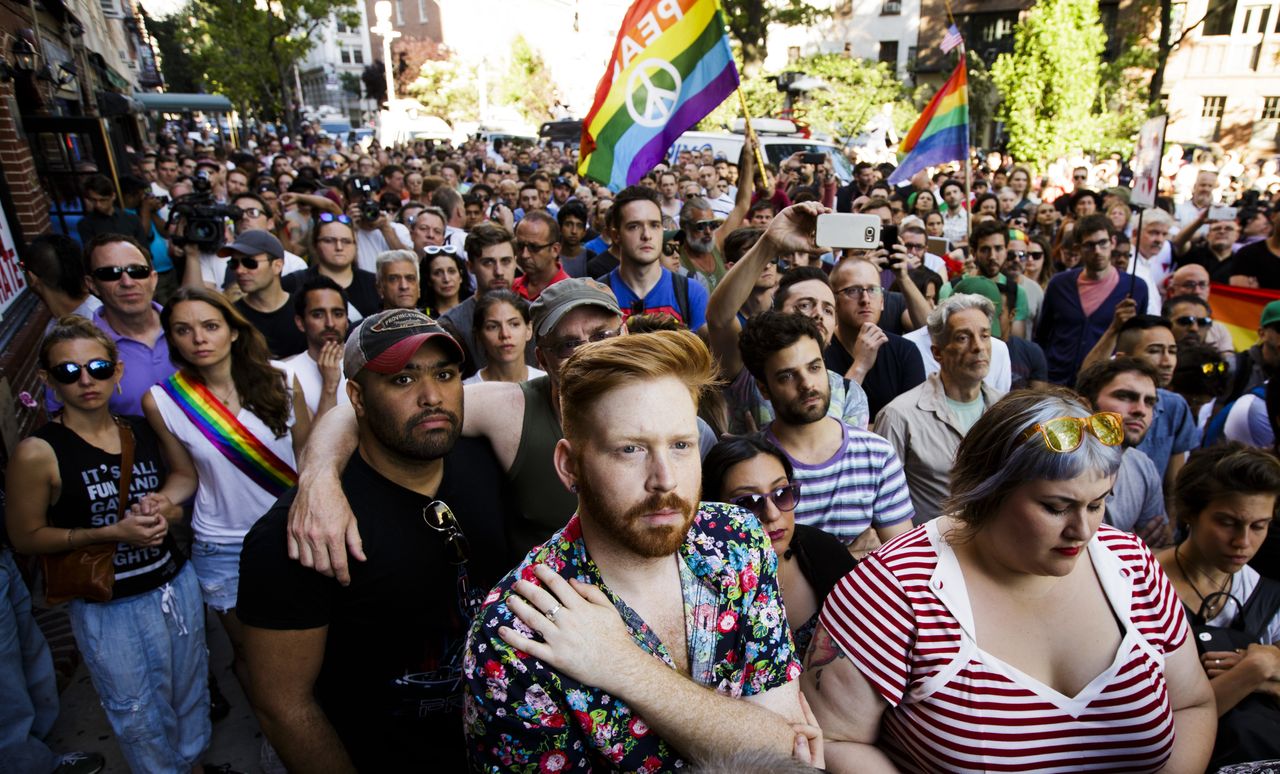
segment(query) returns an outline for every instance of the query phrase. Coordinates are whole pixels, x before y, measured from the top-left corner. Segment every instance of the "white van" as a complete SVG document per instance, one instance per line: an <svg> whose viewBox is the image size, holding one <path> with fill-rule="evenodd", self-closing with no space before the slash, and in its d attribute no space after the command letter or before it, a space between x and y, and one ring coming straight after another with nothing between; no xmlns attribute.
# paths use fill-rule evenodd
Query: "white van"
<svg viewBox="0 0 1280 774"><path fill-rule="evenodd" d="M766 162L776 166L796 152L821 152L832 157L836 175L844 185L853 178L852 166L839 147L832 142L803 137L793 122L787 120L759 118L752 120L752 126L758 137ZM722 157L736 163L745 139L745 125L742 119L737 119L729 133L692 131L683 133L671 148L668 155L669 161L675 161L679 153L686 150L698 153L709 149L716 158Z"/></svg>

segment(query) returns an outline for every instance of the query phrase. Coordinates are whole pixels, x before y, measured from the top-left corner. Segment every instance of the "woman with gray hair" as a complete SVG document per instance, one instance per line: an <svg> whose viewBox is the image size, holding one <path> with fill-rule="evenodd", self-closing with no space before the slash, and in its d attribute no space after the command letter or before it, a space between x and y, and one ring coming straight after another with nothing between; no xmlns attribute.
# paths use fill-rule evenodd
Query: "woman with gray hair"
<svg viewBox="0 0 1280 774"><path fill-rule="evenodd" d="M802 687L824 731L827 769L831 771L1134 771L1203 772L1212 746L1216 721L1212 696L1177 597L1163 571L1139 539L1102 524L1105 502L1120 462L1124 423L1117 413L1090 413L1071 392L1012 392L983 415L961 442L952 472L952 490L941 517L895 539L861 562L828 596L808 657Z"/></svg>

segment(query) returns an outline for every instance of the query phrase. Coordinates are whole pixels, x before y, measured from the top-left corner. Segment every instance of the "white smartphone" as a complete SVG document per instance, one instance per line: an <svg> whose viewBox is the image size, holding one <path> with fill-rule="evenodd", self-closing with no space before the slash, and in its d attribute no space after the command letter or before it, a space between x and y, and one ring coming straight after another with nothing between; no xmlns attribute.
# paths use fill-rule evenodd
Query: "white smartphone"
<svg viewBox="0 0 1280 774"><path fill-rule="evenodd" d="M879 247L881 225L879 216L844 213L830 213L817 216L816 241L818 246L825 247L867 249Z"/></svg>
<svg viewBox="0 0 1280 774"><path fill-rule="evenodd" d="M1235 220L1237 216L1238 212L1236 207L1221 205L1215 205L1210 207L1208 215L1208 220L1216 221Z"/></svg>

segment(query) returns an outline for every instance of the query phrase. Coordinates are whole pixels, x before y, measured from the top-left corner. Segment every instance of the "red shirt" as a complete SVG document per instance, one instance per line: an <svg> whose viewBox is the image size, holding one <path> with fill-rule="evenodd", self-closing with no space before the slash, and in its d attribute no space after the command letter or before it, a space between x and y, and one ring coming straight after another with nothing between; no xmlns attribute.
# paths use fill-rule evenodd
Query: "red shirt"
<svg viewBox="0 0 1280 774"><path fill-rule="evenodd" d="M511 289L520 296L531 302L537 299L538 295L530 295L527 285L527 276L522 276L514 280ZM563 268L559 267L557 274L547 283L547 287L570 278Z"/></svg>

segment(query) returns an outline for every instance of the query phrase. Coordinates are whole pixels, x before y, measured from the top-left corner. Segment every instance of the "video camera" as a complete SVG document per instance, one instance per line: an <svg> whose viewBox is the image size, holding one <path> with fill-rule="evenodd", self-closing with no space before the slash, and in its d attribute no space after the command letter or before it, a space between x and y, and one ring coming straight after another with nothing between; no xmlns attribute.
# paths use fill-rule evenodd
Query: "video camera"
<svg viewBox="0 0 1280 774"><path fill-rule="evenodd" d="M193 243L203 253L214 253L225 244L225 222L227 218L236 220L242 215L239 208L218 203L213 196L207 172L201 170L193 180L194 192L177 198L172 202L168 224L170 228L171 240L175 245L182 246ZM174 227L180 220L181 228Z"/></svg>

